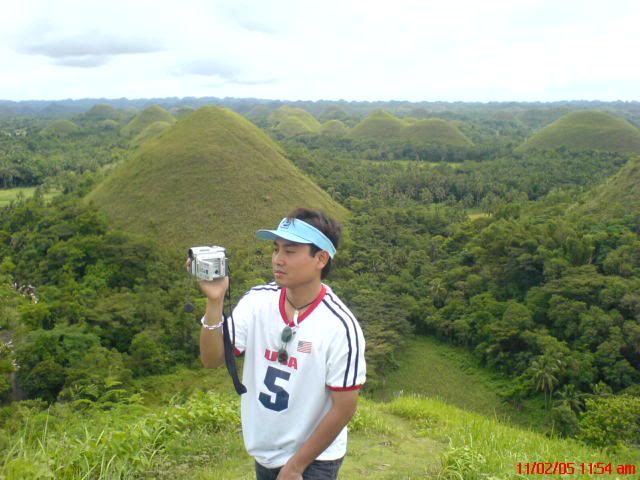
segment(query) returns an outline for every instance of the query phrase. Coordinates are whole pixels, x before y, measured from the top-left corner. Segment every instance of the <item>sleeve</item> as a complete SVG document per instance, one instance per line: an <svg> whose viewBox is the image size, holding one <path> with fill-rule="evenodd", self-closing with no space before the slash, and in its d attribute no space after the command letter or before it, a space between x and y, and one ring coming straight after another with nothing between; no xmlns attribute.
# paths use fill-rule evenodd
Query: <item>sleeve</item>
<svg viewBox="0 0 640 480"><path fill-rule="evenodd" d="M245 295L240 300L232 312L230 326L230 333L236 356L242 355L246 348L248 326L251 322L253 311L251 299L251 295Z"/></svg>
<svg viewBox="0 0 640 480"><path fill-rule="evenodd" d="M360 389L366 380L365 341L362 331L356 319L351 315L342 321L337 333L334 337L329 348L327 359L327 369L326 384L331 391L347 391Z"/></svg>

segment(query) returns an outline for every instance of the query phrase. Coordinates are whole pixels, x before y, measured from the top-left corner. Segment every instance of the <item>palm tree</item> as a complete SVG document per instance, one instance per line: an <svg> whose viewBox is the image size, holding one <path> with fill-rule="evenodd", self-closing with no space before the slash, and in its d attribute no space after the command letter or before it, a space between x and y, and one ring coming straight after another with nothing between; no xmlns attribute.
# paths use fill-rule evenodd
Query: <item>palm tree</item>
<svg viewBox="0 0 640 480"><path fill-rule="evenodd" d="M557 375L565 363L561 359L545 353L532 361L529 371L536 390L543 391L545 398L545 409L549 408L550 402L554 388L558 385L559 381Z"/></svg>

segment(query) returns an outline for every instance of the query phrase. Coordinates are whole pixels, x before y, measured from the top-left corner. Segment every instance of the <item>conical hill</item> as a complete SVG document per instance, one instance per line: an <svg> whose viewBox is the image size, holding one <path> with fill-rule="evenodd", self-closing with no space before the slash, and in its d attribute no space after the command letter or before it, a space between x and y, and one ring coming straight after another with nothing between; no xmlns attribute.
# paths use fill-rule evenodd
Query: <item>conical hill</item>
<svg viewBox="0 0 640 480"><path fill-rule="evenodd" d="M522 152L530 150L552 150L563 147L572 151L581 151L592 150L625 153L640 153L640 130L625 120L603 112L589 111L581 111L567 114L540 130L517 149Z"/></svg>
<svg viewBox="0 0 640 480"><path fill-rule="evenodd" d="M116 225L128 231L153 237L174 252L184 252L188 247L199 244L246 245L253 241L257 228L273 227L292 209L299 206L319 208L339 218L345 218L347 212L283 156L280 147L256 126L231 110L205 106L173 125L160 136L150 140L131 158L120 165L88 195L88 200L96 203Z"/></svg>
<svg viewBox="0 0 640 480"><path fill-rule="evenodd" d="M598 219L621 218L628 214L638 214L640 210L640 156L634 156L618 172L604 183L593 190L586 195L586 202L574 209L581 215L588 215Z"/></svg>

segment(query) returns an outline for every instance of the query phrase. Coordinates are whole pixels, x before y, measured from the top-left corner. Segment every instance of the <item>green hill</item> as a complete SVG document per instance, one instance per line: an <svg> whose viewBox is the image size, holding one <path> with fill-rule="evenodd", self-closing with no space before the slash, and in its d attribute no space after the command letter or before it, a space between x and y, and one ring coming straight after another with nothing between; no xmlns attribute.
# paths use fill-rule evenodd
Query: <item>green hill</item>
<svg viewBox="0 0 640 480"><path fill-rule="evenodd" d="M177 106L179 107L175 107L170 110L170 114L176 118L177 119L181 119L189 115L195 111L195 108L194 108L190 106Z"/></svg>
<svg viewBox="0 0 640 480"><path fill-rule="evenodd" d="M325 108L320 114L319 118L325 122L331 120L340 120L342 121L348 118L348 114L345 110L338 106L332 105Z"/></svg>
<svg viewBox="0 0 640 480"><path fill-rule="evenodd" d="M65 137L77 131L79 128L76 124L68 120L63 119L59 119L52 122L44 128L40 133L44 135L49 135L61 137Z"/></svg>
<svg viewBox="0 0 640 480"><path fill-rule="evenodd" d="M297 206L306 206L320 208L341 218L345 218L347 212L285 158L279 146L252 123L232 111L215 107L204 107L174 125L159 137L151 140L141 147L133 157L120 165L88 195L88 200L95 202L120 227L133 232L156 238L175 252L184 252L187 247L197 244L243 245L254 241L255 229L267 226L275 226L288 211Z"/></svg>
<svg viewBox="0 0 640 480"><path fill-rule="evenodd" d="M453 124L440 119L426 119L418 120L411 118L404 120L399 118L384 110L378 110L373 112L351 130L350 135L354 139L378 143L410 143L417 146L432 144L440 144L458 146L469 146L473 143Z"/></svg>
<svg viewBox="0 0 640 480"><path fill-rule="evenodd" d="M412 143L417 145L438 143L457 146L471 146L472 142L456 127L450 123L440 119L425 119L423 120L418 120L405 126L401 133L402 139L407 140Z"/></svg>
<svg viewBox="0 0 640 480"><path fill-rule="evenodd" d="M149 140L159 135L172 125L171 123L163 121L156 121L149 125L133 139L132 143L139 146L145 143Z"/></svg>
<svg viewBox="0 0 640 480"><path fill-rule="evenodd" d="M154 105L144 109L144 110L136 115L121 131L124 136L131 137L138 135L147 127L156 122L165 122L171 124L176 122L175 118L171 114L161 107L156 105Z"/></svg>
<svg viewBox="0 0 640 480"><path fill-rule="evenodd" d="M330 136L341 137L347 135L348 131L348 127L344 123L339 120L330 120L321 125L321 134Z"/></svg>
<svg viewBox="0 0 640 480"><path fill-rule="evenodd" d="M404 122L390 113L383 110L377 110L373 112L351 130L350 135L353 139L378 142L394 141L399 139L400 133L405 126Z"/></svg>
<svg viewBox="0 0 640 480"><path fill-rule="evenodd" d="M286 106L282 106L271 114L268 118L269 123L275 131L286 137L290 137L305 134L315 133L320 131L321 125L316 118L306 111L300 108L294 108Z"/></svg>
<svg viewBox="0 0 640 480"><path fill-rule="evenodd" d="M256 105L249 110L244 116L253 122L265 122L268 118L272 112L272 111L268 106L264 105Z"/></svg>
<svg viewBox="0 0 640 480"><path fill-rule="evenodd" d="M599 219L620 218L628 214L637 214L640 210L640 156L635 156L612 177L603 184L597 187L586 195L586 202L574 208L581 214L587 214Z"/></svg>
<svg viewBox="0 0 640 480"><path fill-rule="evenodd" d="M96 121L105 120L119 120L123 115L117 110L109 105L100 104L94 106L86 112L83 116L84 119Z"/></svg>
<svg viewBox="0 0 640 480"><path fill-rule="evenodd" d="M563 147L573 151L593 150L626 153L640 153L640 130L625 120L602 112L586 111L568 113L535 134L519 147L518 151L523 152L531 150L552 150Z"/></svg>

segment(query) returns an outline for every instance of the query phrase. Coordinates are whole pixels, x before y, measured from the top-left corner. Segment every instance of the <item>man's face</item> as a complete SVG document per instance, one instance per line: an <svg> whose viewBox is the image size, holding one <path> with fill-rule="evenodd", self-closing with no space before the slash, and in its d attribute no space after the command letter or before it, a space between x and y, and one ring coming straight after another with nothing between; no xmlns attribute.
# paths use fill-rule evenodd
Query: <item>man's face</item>
<svg viewBox="0 0 640 480"><path fill-rule="evenodd" d="M272 267L276 283L283 287L294 288L314 281L320 278L321 272L326 263L323 259L326 255L326 252L318 252L313 257L310 253L310 244L301 244L278 238L273 242Z"/></svg>

